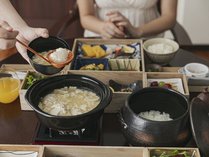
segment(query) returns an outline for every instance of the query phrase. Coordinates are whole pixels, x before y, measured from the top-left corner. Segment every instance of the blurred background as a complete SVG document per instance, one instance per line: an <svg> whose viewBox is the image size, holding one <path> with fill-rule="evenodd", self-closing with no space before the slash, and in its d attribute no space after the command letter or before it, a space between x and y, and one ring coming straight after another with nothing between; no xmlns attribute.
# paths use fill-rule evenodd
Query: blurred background
<svg viewBox="0 0 209 157"><path fill-rule="evenodd" d="M29 25L36 27L45 27L55 32L56 26L58 26L56 22L60 21L69 14L69 10L72 9L76 1L77 0L11 0L12 3L17 10L23 18L27 21ZM208 15L209 15L209 0L178 0L178 11L177 20L186 31L191 39L192 43L199 45L205 44L209 44L209 33L208 29L209 21ZM82 35L82 34L78 20L73 23L70 27L65 30L64 36L68 38L71 37L76 37ZM170 35L168 32L167 36L170 37Z"/></svg>
<svg viewBox="0 0 209 157"><path fill-rule="evenodd" d="M59 29L54 27L59 27L60 22L62 22L65 18L65 17L69 15L69 10L71 10L76 2L76 0L11 0L11 2L21 16L30 26L37 27L41 27L48 28L52 34L50 35L55 35L52 33L56 33L57 32L53 30L55 29ZM79 20L75 21L77 22L73 22L73 24L65 31L64 36L69 38L70 37L76 37L82 35L82 31L80 34L79 31L81 30L79 22Z"/></svg>

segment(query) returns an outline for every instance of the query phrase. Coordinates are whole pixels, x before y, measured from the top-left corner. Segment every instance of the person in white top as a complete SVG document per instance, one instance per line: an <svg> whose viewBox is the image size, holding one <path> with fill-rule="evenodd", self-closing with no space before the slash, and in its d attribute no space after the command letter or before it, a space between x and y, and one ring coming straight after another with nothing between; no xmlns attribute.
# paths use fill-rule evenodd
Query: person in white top
<svg viewBox="0 0 209 157"><path fill-rule="evenodd" d="M9 0L0 0L0 50L10 48L16 45L17 48L19 53L28 61L27 52L26 54L26 49L18 43L16 43L16 38L26 43L28 43L34 39L40 36L47 38L49 35L48 30L44 28L33 28L27 25L26 23L20 16L12 5Z"/></svg>
<svg viewBox="0 0 209 157"><path fill-rule="evenodd" d="M158 0L77 0L78 5L79 9L81 23L85 30L84 35L86 37L97 37L99 36L105 38L124 38L128 36L132 38L138 38L150 36L158 35L171 28L175 25L176 21L177 0L160 0L160 10L161 14L159 13L157 5Z"/></svg>

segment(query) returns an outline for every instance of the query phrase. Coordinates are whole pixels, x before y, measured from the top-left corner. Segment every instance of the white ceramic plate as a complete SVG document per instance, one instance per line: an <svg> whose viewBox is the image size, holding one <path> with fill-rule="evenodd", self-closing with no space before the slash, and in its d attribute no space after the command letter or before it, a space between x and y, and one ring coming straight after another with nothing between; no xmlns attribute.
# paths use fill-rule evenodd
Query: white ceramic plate
<svg viewBox="0 0 209 157"><path fill-rule="evenodd" d="M148 79L148 86L150 86L150 85L153 81L157 81L158 82L162 81L166 83L168 83L172 85L173 89L183 94L185 94L183 86L182 79L180 78L172 78L168 79Z"/></svg>

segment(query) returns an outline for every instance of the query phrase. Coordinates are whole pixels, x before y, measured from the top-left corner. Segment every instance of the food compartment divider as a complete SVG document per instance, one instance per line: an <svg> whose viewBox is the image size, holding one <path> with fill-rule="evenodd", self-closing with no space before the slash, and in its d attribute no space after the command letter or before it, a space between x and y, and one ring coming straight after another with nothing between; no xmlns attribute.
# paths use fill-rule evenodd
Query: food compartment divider
<svg viewBox="0 0 209 157"><path fill-rule="evenodd" d="M80 43L82 43L92 45L92 44L95 45L99 45L112 44L110 45L118 44L122 44L126 45L128 44L139 43L140 45L141 58L139 59L140 67L141 70L139 71L145 71L144 60L144 54L142 46L142 40L138 39L112 39L108 40L100 39L90 39L79 38L75 39L75 40L73 44L72 52L73 52L75 57L71 64L68 65L68 69L74 70L73 69L75 68L76 60L78 56L77 55L78 52L77 52L79 44Z"/></svg>

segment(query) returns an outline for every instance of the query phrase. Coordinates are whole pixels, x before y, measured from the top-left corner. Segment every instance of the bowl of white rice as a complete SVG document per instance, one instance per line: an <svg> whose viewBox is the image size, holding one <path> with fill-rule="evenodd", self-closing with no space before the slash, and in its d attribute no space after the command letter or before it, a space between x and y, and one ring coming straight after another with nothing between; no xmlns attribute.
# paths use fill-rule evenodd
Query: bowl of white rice
<svg viewBox="0 0 209 157"><path fill-rule="evenodd" d="M63 55L60 50L62 50L62 52L65 50L69 49L69 44L68 46L67 42L60 38L52 36L51 36L47 38L44 38L40 37L35 39L29 43L29 47L30 47L36 51L41 55L45 57L46 57L50 50L56 50L56 53L60 53L54 57L58 60L53 59L51 59L59 63L59 62L63 62L59 59L62 58ZM29 58L29 61L34 70L42 74L47 75L54 75L62 71L64 67L60 68L57 68L47 62L41 58L35 55L31 52L28 49L27 54Z"/></svg>
<svg viewBox="0 0 209 157"><path fill-rule="evenodd" d="M170 62L173 59L179 48L179 44L176 42L170 39L164 38L154 38L147 40L143 43L143 47L145 51L146 54L152 62L162 64L166 64Z"/></svg>
<svg viewBox="0 0 209 157"><path fill-rule="evenodd" d="M190 138L189 117L189 106L187 98L180 93L176 91L170 89L166 89L157 87L149 87L138 90L130 95L121 109L119 119L120 119L121 129L125 138L130 145L139 146L182 146L187 143Z"/></svg>

